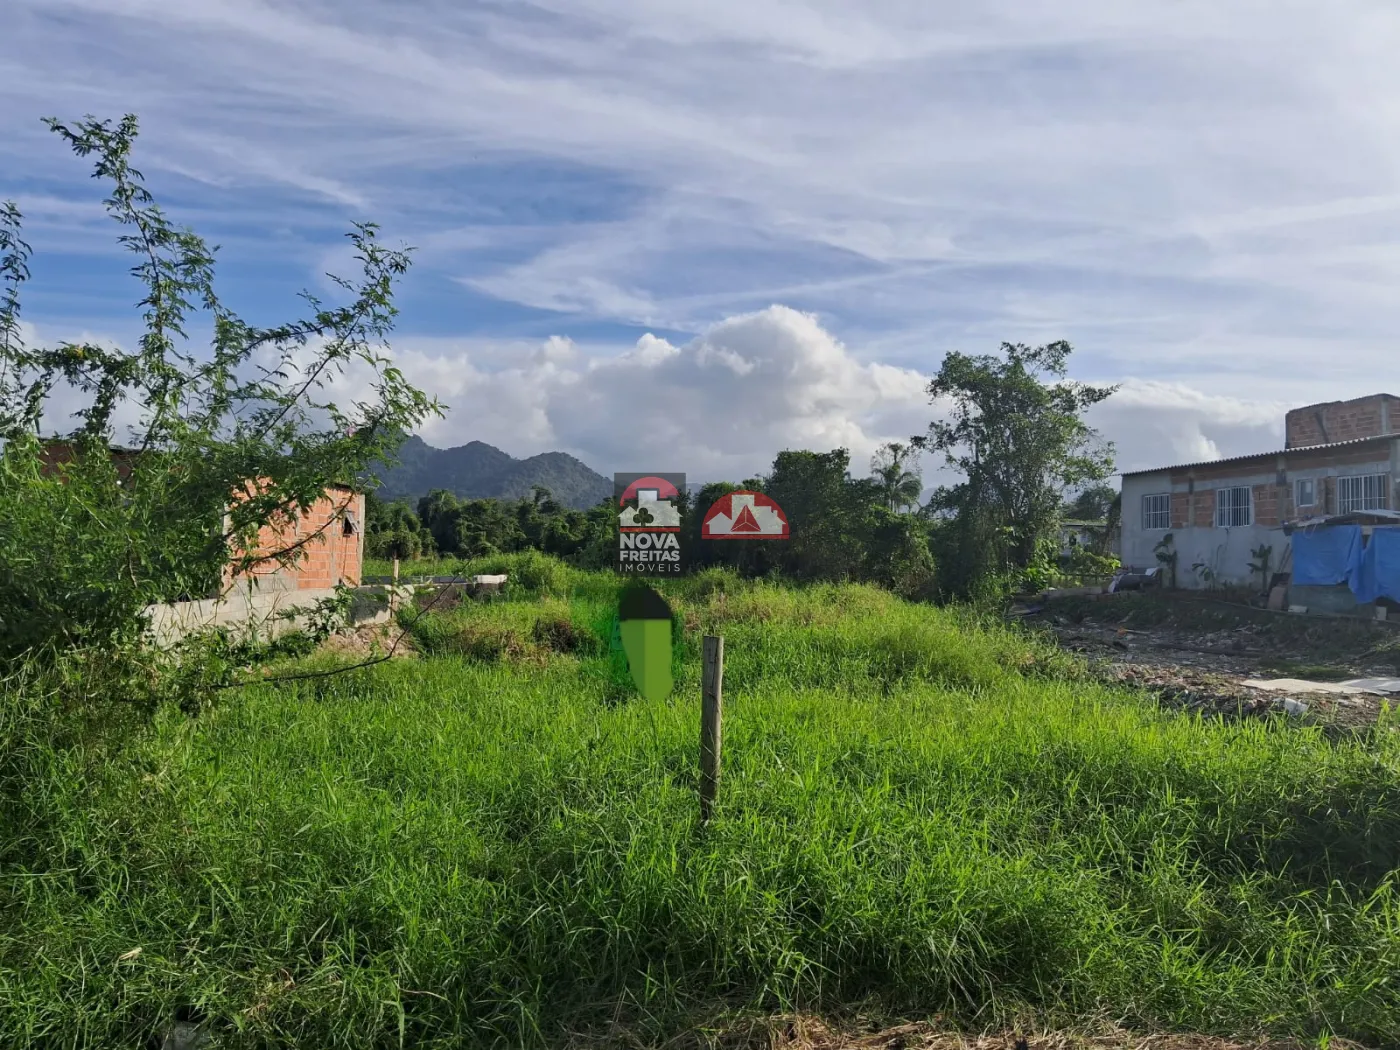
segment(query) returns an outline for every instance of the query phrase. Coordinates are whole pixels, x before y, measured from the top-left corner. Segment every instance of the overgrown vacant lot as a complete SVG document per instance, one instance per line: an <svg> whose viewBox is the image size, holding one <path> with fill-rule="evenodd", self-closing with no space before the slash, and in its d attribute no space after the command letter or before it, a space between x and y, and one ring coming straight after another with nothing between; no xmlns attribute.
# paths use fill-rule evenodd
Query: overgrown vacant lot
<svg viewBox="0 0 1400 1050"><path fill-rule="evenodd" d="M429 612L413 629L423 657L336 676L233 691L195 720L172 712L123 748L55 755L5 850L0 905L0 1045L137 1046L180 1010L202 1018L222 1046L550 1046L622 1024L640 1041L659 1041L706 1018L791 1010L921 1017L940 1012L973 1029L1028 1018L1059 1025L1107 1017L1141 1029L1340 1036L1397 1046L1400 967L1400 749L1389 726L1340 744L1294 725L1208 722L1159 712L1144 698L1085 682L1064 655L952 611L912 606L867 587L778 588L705 574L671 588L685 628L680 679L670 701L651 705L619 689L604 642L617 583L533 560L516 577L534 586L508 601ZM711 630L726 637L725 777L716 821L696 827L699 636Z"/></svg>

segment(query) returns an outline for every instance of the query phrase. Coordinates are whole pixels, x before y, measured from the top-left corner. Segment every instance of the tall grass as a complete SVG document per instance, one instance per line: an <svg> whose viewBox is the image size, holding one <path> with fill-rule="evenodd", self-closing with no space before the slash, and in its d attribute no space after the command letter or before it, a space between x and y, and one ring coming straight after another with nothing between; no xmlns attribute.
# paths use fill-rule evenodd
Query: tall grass
<svg viewBox="0 0 1400 1050"><path fill-rule="evenodd" d="M1167 716L1136 697L1075 679L1072 665L1021 636L861 587L784 588L708 574L667 586L685 627L679 684L668 702L620 701L601 637L618 585L608 576L572 574L568 592L465 607L425 619L428 656L335 677L248 689L194 720L167 711L126 753L47 781L50 828L7 856L0 900L0 1045L134 1046L178 1011L194 1012L229 1046L542 1046L619 1019L648 1040L715 1011L806 1009L948 1014L974 1026L1026 1015L1065 1022L1106 1015L1140 1026L1343 1035L1391 1046L1400 1030L1399 751L1390 732L1334 745L1312 730ZM706 830L695 823L699 634L713 629L726 636L726 762L718 817ZM477 649L452 642L493 632L512 644ZM576 631L573 645L535 625L563 620Z"/></svg>

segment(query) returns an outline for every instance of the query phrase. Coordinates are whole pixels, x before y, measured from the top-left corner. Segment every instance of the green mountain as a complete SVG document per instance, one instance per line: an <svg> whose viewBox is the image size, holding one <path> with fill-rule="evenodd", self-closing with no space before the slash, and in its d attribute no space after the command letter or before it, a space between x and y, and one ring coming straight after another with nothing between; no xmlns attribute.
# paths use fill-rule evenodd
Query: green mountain
<svg viewBox="0 0 1400 1050"><path fill-rule="evenodd" d="M521 460L479 440L450 449L435 449L416 436L410 436L399 449L399 464L378 470L381 481L377 494L386 501L403 498L412 503L433 489L446 489L460 498L490 498L517 499L527 497L535 484L547 488L556 500L567 506L586 509L611 496L613 482L570 455L552 451Z"/></svg>

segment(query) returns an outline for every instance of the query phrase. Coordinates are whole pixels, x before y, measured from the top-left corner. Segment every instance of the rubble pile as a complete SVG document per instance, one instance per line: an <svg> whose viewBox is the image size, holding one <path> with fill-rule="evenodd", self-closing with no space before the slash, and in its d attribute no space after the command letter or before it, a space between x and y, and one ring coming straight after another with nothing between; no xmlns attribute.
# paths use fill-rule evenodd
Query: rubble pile
<svg viewBox="0 0 1400 1050"><path fill-rule="evenodd" d="M1287 687L1274 689L1261 672L1282 662L1309 656L1317 668L1336 674L1394 673L1394 667L1366 670L1335 652L1272 636L1268 625L1255 622L1186 627L1171 622L1134 628L1100 622L1091 616L1062 614L1051 605L1026 617L1050 632L1061 647L1086 657L1094 677L1106 683L1140 689L1152 695L1162 707L1230 719L1258 718L1277 714L1335 725L1355 726L1375 722L1385 695L1376 692L1340 691L1334 683L1294 679L1276 679Z"/></svg>

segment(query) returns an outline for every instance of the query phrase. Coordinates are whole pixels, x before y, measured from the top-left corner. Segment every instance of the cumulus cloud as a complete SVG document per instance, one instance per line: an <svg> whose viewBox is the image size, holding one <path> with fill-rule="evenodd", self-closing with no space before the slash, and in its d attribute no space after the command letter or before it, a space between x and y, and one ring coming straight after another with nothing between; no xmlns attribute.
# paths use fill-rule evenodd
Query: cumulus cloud
<svg viewBox="0 0 1400 1050"><path fill-rule="evenodd" d="M862 465L882 440L905 437L927 425L926 378L915 371L860 361L813 316L780 305L721 321L679 348L654 337L644 337L633 351L615 358L595 360L551 413L559 436L577 447L592 449L609 463L637 463L657 451L682 457L697 475L743 475L765 468L780 448L849 448L855 463Z"/></svg>
<svg viewBox="0 0 1400 1050"><path fill-rule="evenodd" d="M849 448L855 473L864 473L869 458L883 441L905 439L925 428L932 413L925 391L928 378L914 370L862 361L811 315L778 305L725 319L681 346L648 332L626 349L581 345L557 335L534 347L445 340L404 340L393 349L394 362L416 384L450 406L445 418L427 422L420 435L439 448L482 440L520 457L554 449L573 453L602 473L633 469L680 469L699 479L740 478L765 470L778 450ZM331 384L332 397L348 400L363 392L369 374L357 366Z"/></svg>
<svg viewBox="0 0 1400 1050"><path fill-rule="evenodd" d="M585 347L557 335L536 346L411 342L395 349L396 362L413 381L444 398L451 411L422 430L424 438L439 448L481 439L520 457L556 449L573 453L600 472L667 467L686 471L696 479L741 478L765 470L779 450L850 448L853 473L862 474L878 445L919 433L948 406L928 402L928 374L865 359L837 339L815 316L777 305L722 320L681 346L649 333L627 348ZM1284 413L1298 402L1223 396L1183 383L1127 378L1111 398L1090 410L1087 421L1115 446L1120 471L1252 453L1282 447ZM929 485L947 480L940 461L924 462ZM358 381L352 374L343 381L348 395Z"/></svg>
<svg viewBox="0 0 1400 1050"><path fill-rule="evenodd" d="M926 373L861 359L812 316L780 305L723 320L682 346L648 333L622 352L580 347L559 336L532 350L512 351L521 364L476 367L485 349L399 350L399 362L413 379L438 390L453 408L447 417L424 428L424 437L438 447L481 439L522 457L552 448L571 452L599 471L653 469L661 461L698 479L739 478L766 470L776 452L787 447L825 450L841 446L851 449L853 473L862 474L878 445L919 433L948 406L928 402ZM1301 401L1225 396L1185 383L1127 378L1111 398L1090 410L1087 421L1115 446L1118 470L1132 470L1267 451L1282 446L1284 413ZM940 461L925 459L925 480L930 486L948 479Z"/></svg>
<svg viewBox="0 0 1400 1050"><path fill-rule="evenodd" d="M1269 451L1282 446L1284 414L1294 404L1263 400L1251 400L1206 393L1183 383L1128 379L1112 397L1090 410L1087 420L1115 444L1118 469L1127 471Z"/></svg>

